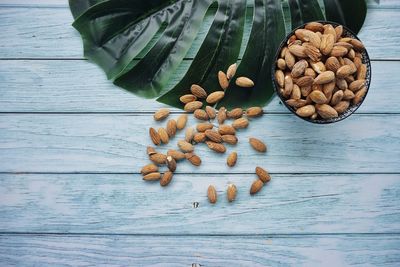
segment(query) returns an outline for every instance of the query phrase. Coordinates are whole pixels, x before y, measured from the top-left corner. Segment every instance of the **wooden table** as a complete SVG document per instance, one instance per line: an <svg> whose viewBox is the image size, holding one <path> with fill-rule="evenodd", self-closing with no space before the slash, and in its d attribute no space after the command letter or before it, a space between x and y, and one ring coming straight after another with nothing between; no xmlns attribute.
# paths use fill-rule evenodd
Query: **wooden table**
<svg viewBox="0 0 400 267"><path fill-rule="evenodd" d="M240 151L238 165L232 169L226 168L225 157L212 153L202 144L195 149L205 163L198 169L187 163L180 164L172 184L166 188L142 181L139 170L148 160L144 151L149 141L147 127L163 125L152 121L152 112L163 106L155 101L140 99L112 85L99 68L83 59L81 39L71 25L72 19L66 2L58 0L0 0L0 226L0 266L141 266L146 265L169 266L285 266L289 265L326 266L356 265L361 266L400 266L400 1L385 0L378 6L371 2L365 24L359 36L364 41L372 59L373 78L369 96L357 113L344 121L333 125L319 126L304 122L293 116L275 99L265 109L267 114L251 123L249 129L239 133L242 141L253 135L267 141L269 148L267 155L261 156L252 151L245 141L228 149ZM265 166L272 174L273 180L258 196L250 197L248 193L256 165ZM213 207L206 201L206 189L212 182L217 188L221 200ZM239 190L237 202L230 204L226 201L225 190L229 182L235 183ZM192 49L171 85L182 75L196 49ZM181 134L166 148L173 148ZM181 111L174 109L172 117L176 118Z"/></svg>

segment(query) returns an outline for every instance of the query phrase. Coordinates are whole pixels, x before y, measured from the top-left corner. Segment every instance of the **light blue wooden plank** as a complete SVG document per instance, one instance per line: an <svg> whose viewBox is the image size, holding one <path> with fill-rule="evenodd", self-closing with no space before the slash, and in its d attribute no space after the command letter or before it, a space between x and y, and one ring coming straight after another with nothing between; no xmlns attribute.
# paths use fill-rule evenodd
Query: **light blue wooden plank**
<svg viewBox="0 0 400 267"><path fill-rule="evenodd" d="M226 155L222 155L212 152L203 144L196 146L196 152L204 159L204 166L196 169L186 162L178 166L178 172L229 172L248 172L256 164L267 166L272 172L287 173L315 172L320 173L332 172L347 173L359 172L363 173L380 172L399 173L400 169L399 163L400 153L400 124L399 115L355 115L339 123L328 125L316 125L303 121L291 114L286 115L267 115L259 119L252 120L248 129L239 131L239 144L233 147L229 146L228 151L237 150L239 154L239 161L237 166L231 170L225 166ZM165 123L154 123L151 114L127 115L58 115L2 114L0 118L0 171L7 172L136 172L147 163L146 146L151 143L147 129L152 126L156 127L165 126ZM255 137L264 140L269 147L268 153L261 155L250 148L248 137ZM169 148L176 148L177 141L183 138L184 133L180 132L169 144L160 148L160 152L165 152ZM187 126L195 126L195 121L191 118Z"/></svg>
<svg viewBox="0 0 400 267"><path fill-rule="evenodd" d="M284 175L272 174L272 181L255 196L249 196L249 188L255 178L254 169L249 167L247 174L227 174L221 175L205 174L175 175L171 184L164 189L157 183L144 182L140 175L86 174L0 174L0 232L79 233L145 234L222 234L226 235L239 234L257 235L261 234L360 233L400 233L400 174L318 175ZM229 183L234 183L239 190L235 203L228 203L225 191ZM219 199L216 205L209 204L206 195L209 184L214 184L218 192Z"/></svg>
<svg viewBox="0 0 400 267"><path fill-rule="evenodd" d="M0 112L152 112L165 106L153 100L142 99L115 86L106 79L102 71L94 65L86 61L36 60L9 60L0 62L0 96ZM372 61L373 76L371 88L366 100L357 113L400 113L400 108L398 101L398 84L400 84L400 61L391 62ZM279 99L275 98L265 109L268 113L289 112L285 107L279 104ZM175 75L167 87L170 88L179 81L180 75ZM186 62L177 70L180 74L184 73L190 63ZM178 108L173 110L177 112Z"/></svg>
<svg viewBox="0 0 400 267"><path fill-rule="evenodd" d="M0 32L2 32L2 41L0 47L0 58L82 58L82 43L78 34L71 26L72 21L72 17L68 8L11 8L4 7L0 9ZM400 35L397 30L400 26L400 9L390 9L386 8L374 9L369 10L364 27L359 36L364 41L372 59L400 59L400 49L398 45L400 41ZM199 34L199 40L205 35L212 21L212 16L208 16L205 24ZM187 58L193 58L200 45L200 41L196 41L188 53ZM248 36L250 31L250 24L246 25L245 36Z"/></svg>
<svg viewBox="0 0 400 267"><path fill-rule="evenodd" d="M2 235L0 239L0 259L3 266L108 266L191 266L195 267L204 266L334 266L390 266L397 267L400 263L399 249L400 239L398 235L325 236L241 237L164 237L142 236L93 236L15 235Z"/></svg>

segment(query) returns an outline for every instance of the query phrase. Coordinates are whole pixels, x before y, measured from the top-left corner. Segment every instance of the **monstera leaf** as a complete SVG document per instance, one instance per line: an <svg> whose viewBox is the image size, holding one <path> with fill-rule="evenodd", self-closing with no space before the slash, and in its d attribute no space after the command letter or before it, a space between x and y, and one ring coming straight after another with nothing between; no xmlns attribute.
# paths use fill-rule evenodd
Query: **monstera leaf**
<svg viewBox="0 0 400 267"><path fill-rule="evenodd" d="M226 70L229 65L238 61L247 11L252 11L252 27L245 51L238 68L236 76L245 76L251 78L256 84L254 88L248 89L239 88L232 82L227 90L225 98L218 104L228 107L246 107L254 105L265 105L273 94L271 75L271 65L278 46L285 35L285 23L294 27L309 21L326 19L344 24L357 33L364 22L366 11L365 0L291 0L285 1L275 0L140 0L69 0L71 11L75 20L73 25L82 36L85 57L100 66L115 84L137 95L147 98L155 98L159 101L176 107L183 108L178 97L188 92L191 84L196 83L202 85L209 93L219 89L216 73L220 70ZM189 67L181 80L171 88L165 87L187 54L199 32L206 16L213 16L213 21ZM286 21L282 11L289 6L291 21Z"/></svg>

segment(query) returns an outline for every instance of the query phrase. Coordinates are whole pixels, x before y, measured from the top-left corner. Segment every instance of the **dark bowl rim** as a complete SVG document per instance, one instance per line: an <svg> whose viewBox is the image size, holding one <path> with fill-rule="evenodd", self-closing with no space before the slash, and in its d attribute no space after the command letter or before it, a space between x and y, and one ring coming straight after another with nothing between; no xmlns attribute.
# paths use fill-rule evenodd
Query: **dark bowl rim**
<svg viewBox="0 0 400 267"><path fill-rule="evenodd" d="M331 24L334 26L342 26L344 30L357 40L361 41L357 35L351 30L346 26L339 23L330 21L322 20L318 20L305 23L291 30L281 42L274 57L274 60L272 64L272 69L271 73L273 86L276 93L280 99L281 102L285 105L288 110L299 118L305 121L315 124L330 124L334 123L339 122L349 117L358 110L365 100L368 94L372 78L372 74L371 61L367 49L364 49L365 57L364 59L367 66L367 74L369 74L366 80L366 86L367 91L361 102L348 109L347 111L340 116L336 118L327 120L319 119L321 120L314 120L310 118L305 118L298 115L293 108L286 103L284 98L280 95L279 88L276 83L275 74L276 68L277 70L276 62L280 57L280 53L282 49L287 43L288 39L294 34L296 30L305 28L304 27L308 24L312 22L317 22L323 24Z"/></svg>

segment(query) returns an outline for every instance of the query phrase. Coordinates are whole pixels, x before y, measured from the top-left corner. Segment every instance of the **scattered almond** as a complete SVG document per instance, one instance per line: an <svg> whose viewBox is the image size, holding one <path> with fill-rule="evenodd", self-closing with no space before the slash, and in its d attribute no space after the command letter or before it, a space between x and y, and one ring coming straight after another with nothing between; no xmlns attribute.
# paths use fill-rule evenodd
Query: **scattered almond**
<svg viewBox="0 0 400 267"><path fill-rule="evenodd" d="M235 135L236 133L236 131L234 127L230 125L224 124L220 125L219 124L218 131L221 135Z"/></svg>
<svg viewBox="0 0 400 267"><path fill-rule="evenodd" d="M226 149L224 145L222 144L210 141L206 141L207 146L212 150L218 153L225 153L226 151Z"/></svg>
<svg viewBox="0 0 400 267"><path fill-rule="evenodd" d="M267 151L267 147L266 146L261 140L254 138L249 138L249 142L250 144L256 151L261 152L263 153Z"/></svg>
<svg viewBox="0 0 400 267"><path fill-rule="evenodd" d="M263 115L263 109L260 107L251 107L246 110L246 113L247 117L251 118L258 117Z"/></svg>
<svg viewBox="0 0 400 267"><path fill-rule="evenodd" d="M241 117L242 117L243 113L243 110L240 108L236 108L232 110L227 113L228 118L233 119L237 119Z"/></svg>
<svg viewBox="0 0 400 267"><path fill-rule="evenodd" d="M154 162L155 164L162 165L166 163L166 160L167 156L163 154L159 153L155 153L155 154L150 155L150 160Z"/></svg>
<svg viewBox="0 0 400 267"><path fill-rule="evenodd" d="M176 128L179 130L181 130L185 128L187 123L188 117L188 115L187 114L183 114L179 116L176 121ZM167 127L167 133L168 131L168 125ZM171 133L173 132L172 130Z"/></svg>
<svg viewBox="0 0 400 267"><path fill-rule="evenodd" d="M154 164L150 163L152 164L149 164L143 167L140 172L141 172L142 175L146 175L150 173L157 172L158 172L158 166Z"/></svg>
<svg viewBox="0 0 400 267"><path fill-rule="evenodd" d="M198 98L199 98L203 99L207 97L207 93L206 92L201 86L194 84L192 85L190 90L192 94Z"/></svg>
<svg viewBox="0 0 400 267"><path fill-rule="evenodd" d="M175 172L177 165L176 161L175 160L172 156L167 156L166 160L166 164L168 168L171 172Z"/></svg>
<svg viewBox="0 0 400 267"><path fill-rule="evenodd" d="M222 137L217 131L211 130L206 130L205 133L206 137L210 140L217 143L221 143L222 141Z"/></svg>
<svg viewBox="0 0 400 267"><path fill-rule="evenodd" d="M229 79L232 79L236 74L237 68L237 64L235 64L237 63L230 65L227 71L227 75L226 73L227 79L231 80Z"/></svg>
<svg viewBox="0 0 400 267"><path fill-rule="evenodd" d="M207 193L208 199L210 203L215 204L217 201L217 193L215 187L212 185L211 184L208 188Z"/></svg>
<svg viewBox="0 0 400 267"><path fill-rule="evenodd" d="M214 119L216 116L216 112L214 108L210 106L206 106L206 110L205 108L207 114L209 118L210 119Z"/></svg>
<svg viewBox="0 0 400 267"><path fill-rule="evenodd" d="M185 159L185 154L183 152L171 149L169 149L167 153L167 156L170 156L176 160L174 161L178 161L184 159Z"/></svg>
<svg viewBox="0 0 400 267"><path fill-rule="evenodd" d="M152 141L155 145L159 145L161 144L161 140L160 136L157 131L153 128L151 127L149 130L149 134Z"/></svg>
<svg viewBox="0 0 400 267"><path fill-rule="evenodd" d="M260 167L256 167L256 169L255 170L257 175L262 182L265 183L269 182L271 179L271 178L268 172L264 169Z"/></svg>
<svg viewBox="0 0 400 267"><path fill-rule="evenodd" d="M223 71L219 71L218 74L218 80L220 85L223 90L226 90L227 89L229 85L229 81L227 76Z"/></svg>
<svg viewBox="0 0 400 267"><path fill-rule="evenodd" d="M223 142L229 144L233 145L237 144L238 140L238 138L234 135L223 135L221 136L223 141Z"/></svg>
<svg viewBox="0 0 400 267"><path fill-rule="evenodd" d="M169 136L167 132L164 128L159 128L158 130L158 134L162 143L167 144L169 141Z"/></svg>
<svg viewBox="0 0 400 267"><path fill-rule="evenodd" d="M150 181L155 181L160 179L161 178L161 174L158 172L154 172L143 176L143 180Z"/></svg>
<svg viewBox="0 0 400 267"><path fill-rule="evenodd" d="M190 102L192 102L197 100L197 97L195 95L191 94L188 94L184 95L180 97L180 101L184 104L186 104Z"/></svg>
<svg viewBox="0 0 400 267"><path fill-rule="evenodd" d="M227 158L227 165L230 167L236 166L235 165L237 161L237 152L232 152Z"/></svg>
<svg viewBox="0 0 400 267"><path fill-rule="evenodd" d="M193 165L196 166L200 166L202 161L201 161L200 157L196 155L193 153L186 153L185 155L187 160Z"/></svg>
<svg viewBox="0 0 400 267"><path fill-rule="evenodd" d="M193 115L194 115L195 118L199 120L203 120L205 121L209 120L209 117L206 111L202 109L199 109L195 110Z"/></svg>
<svg viewBox="0 0 400 267"><path fill-rule="evenodd" d="M187 112L193 112L197 109L200 109L203 105L203 103L199 101L188 102L184 107L184 110Z"/></svg>
<svg viewBox="0 0 400 267"><path fill-rule="evenodd" d="M218 112L217 119L219 124L223 124L227 117L226 111L225 107L221 107Z"/></svg>
<svg viewBox="0 0 400 267"><path fill-rule="evenodd" d="M237 189L235 185L233 184L229 184L227 188L227 198L229 202L233 202L235 200L237 193Z"/></svg>
<svg viewBox="0 0 400 267"><path fill-rule="evenodd" d="M191 152L193 152L194 148L193 145L186 141L181 140L179 141L178 142L178 146L181 150L182 151L186 153Z"/></svg>
<svg viewBox="0 0 400 267"><path fill-rule="evenodd" d="M167 186L171 181L173 177L173 172L169 171L168 171L166 172L162 175L162 176L160 180L160 185L163 186Z"/></svg>
<svg viewBox="0 0 400 267"><path fill-rule="evenodd" d="M213 128L214 127L213 124L209 123L201 123L197 124L196 128L198 132L205 132L205 131Z"/></svg>
<svg viewBox="0 0 400 267"><path fill-rule="evenodd" d="M254 82L250 79L246 77L240 77L236 79L236 84L237 86L247 88L254 87Z"/></svg>
<svg viewBox="0 0 400 267"><path fill-rule="evenodd" d="M257 193L261 190L264 185L263 181L262 181L259 179L258 179L254 181L251 186L250 190L250 194L253 195Z"/></svg>
<svg viewBox="0 0 400 267"><path fill-rule="evenodd" d="M233 128L238 129L243 129L248 127L249 123L249 121L245 118L238 118L240 119L236 119L232 124Z"/></svg>
<svg viewBox="0 0 400 267"><path fill-rule="evenodd" d="M205 142L207 137L206 136L204 132L199 132L201 133L195 133L193 139L193 141L197 143L201 143Z"/></svg>
<svg viewBox="0 0 400 267"><path fill-rule="evenodd" d="M155 111L154 118L156 121L160 121L164 119L169 116L170 110L166 108L163 108L161 109L156 112Z"/></svg>
<svg viewBox="0 0 400 267"><path fill-rule="evenodd" d="M225 93L222 91L217 91L212 93L207 97L206 102L210 104L214 104L218 102L224 97Z"/></svg>

